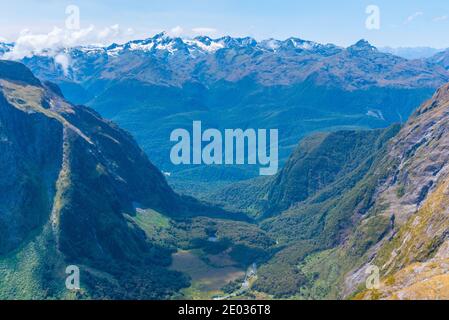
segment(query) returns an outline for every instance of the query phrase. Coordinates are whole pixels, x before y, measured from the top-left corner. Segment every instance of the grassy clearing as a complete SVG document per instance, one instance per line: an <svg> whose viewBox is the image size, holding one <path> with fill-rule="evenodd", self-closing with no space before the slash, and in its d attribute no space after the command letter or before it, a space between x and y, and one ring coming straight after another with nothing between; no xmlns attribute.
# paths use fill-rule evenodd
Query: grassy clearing
<svg viewBox="0 0 449 320"><path fill-rule="evenodd" d="M172 221L165 216L153 210L149 209L145 210L139 208L135 216L127 215L126 217L144 231L147 237L151 240L159 242L161 241L163 242L171 238L169 231L172 225Z"/></svg>
<svg viewBox="0 0 449 320"><path fill-rule="evenodd" d="M157 212L153 210L149 209L150 210L138 210L135 218L135 222L144 230L149 230L153 231L155 228L166 229L170 227L170 219Z"/></svg>
<svg viewBox="0 0 449 320"><path fill-rule="evenodd" d="M230 282L237 280L245 275L245 271L239 268L230 265L229 260L222 257L204 257L214 261L214 266L211 265L205 262L200 251L179 251L173 255L173 261L170 269L182 272L188 274L190 277L192 282L192 286L182 291L186 298L195 300L200 299L210 299L215 296L224 294L221 288ZM223 266L219 266L218 262L225 262Z"/></svg>

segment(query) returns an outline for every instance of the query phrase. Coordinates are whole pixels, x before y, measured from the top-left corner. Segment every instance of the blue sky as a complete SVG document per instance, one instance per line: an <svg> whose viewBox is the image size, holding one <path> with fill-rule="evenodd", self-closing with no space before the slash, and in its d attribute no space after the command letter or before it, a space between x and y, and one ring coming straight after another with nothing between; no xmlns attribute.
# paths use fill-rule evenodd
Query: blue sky
<svg viewBox="0 0 449 320"><path fill-rule="evenodd" d="M163 30L190 36L200 33L207 33L213 36L229 35L236 36L251 36L257 39L274 38L283 39L293 36L325 43L329 42L347 46L362 38L366 39L378 46L429 46L439 48L449 47L449 0L342 0L338 1L326 0L301 1L297 0L125 0L20 0L10 1L0 0L0 37L14 41L23 29L29 29L33 34L50 32L54 26L64 28L66 5L73 4L79 6L81 15L81 27L86 28L93 25L97 30L118 24L121 29L133 31L120 33L119 40L146 37ZM371 4L380 7L380 30L369 30L365 27L366 7Z"/></svg>

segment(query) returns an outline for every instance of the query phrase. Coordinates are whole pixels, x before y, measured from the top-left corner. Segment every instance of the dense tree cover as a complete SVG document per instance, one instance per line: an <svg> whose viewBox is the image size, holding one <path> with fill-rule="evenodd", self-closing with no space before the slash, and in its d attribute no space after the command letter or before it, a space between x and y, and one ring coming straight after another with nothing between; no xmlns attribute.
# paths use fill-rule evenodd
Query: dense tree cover
<svg viewBox="0 0 449 320"><path fill-rule="evenodd" d="M276 253L259 268L259 276L254 289L272 294L277 297L283 297L299 294L301 288L313 285L314 278L304 275L299 266L308 255L318 251L333 248L345 241L347 234L355 228L358 216L373 215L371 222L356 230L357 237L351 242L348 256L359 257L364 254L368 247L380 239L387 232L390 225L388 218L376 217L372 209L372 200L377 184L394 168L394 164L384 162L387 143L399 130L398 125L388 129L369 131L343 131L319 135L304 140L283 171L269 183L263 183L263 192L270 207L265 211L271 218L261 220L259 224L267 234L279 243L274 248Z"/></svg>
<svg viewBox="0 0 449 320"><path fill-rule="evenodd" d="M307 285L307 278L300 270L298 266L303 259L318 247L311 242L306 241L302 241L291 245L281 250L271 259L265 264L260 267L258 271L258 279L254 287L255 290L265 292L270 294L277 298L289 297L298 293L300 288Z"/></svg>
<svg viewBox="0 0 449 320"><path fill-rule="evenodd" d="M156 265L147 265L140 268L131 267L126 267L111 281L106 277L102 277L88 272L83 274L83 282L89 289L86 298L96 299L115 299L124 300L147 299L155 300L165 299L169 299L179 290L189 285L189 280L187 276L175 271L171 271Z"/></svg>
<svg viewBox="0 0 449 320"><path fill-rule="evenodd" d="M181 221L176 221L173 230L173 236L179 246L185 249L201 249L207 254L216 254L227 251L234 260L244 268L255 262L264 261L270 257L276 242L255 224L236 221L224 220L202 217L200 218L188 219Z"/></svg>

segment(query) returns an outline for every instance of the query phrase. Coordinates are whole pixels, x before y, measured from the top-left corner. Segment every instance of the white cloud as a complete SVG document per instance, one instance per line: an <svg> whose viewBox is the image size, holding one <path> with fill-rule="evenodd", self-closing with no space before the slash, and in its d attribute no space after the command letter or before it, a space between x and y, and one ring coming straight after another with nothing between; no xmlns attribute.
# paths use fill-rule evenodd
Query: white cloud
<svg viewBox="0 0 449 320"><path fill-rule="evenodd" d="M84 45L107 45L116 40L121 40L128 37L134 33L133 29L129 29L123 30L116 24L99 31L92 25L87 28L76 30L71 30L54 27L52 31L46 34L34 34L26 29L21 32L18 38L15 42L14 48L3 56L4 59L18 60L26 57L30 57L34 55L43 55L55 57L64 49ZM59 57L59 64L64 67L66 65L66 61Z"/></svg>
<svg viewBox="0 0 449 320"><path fill-rule="evenodd" d="M7 42L8 41L7 38L1 37L0 35L0 42Z"/></svg>
<svg viewBox="0 0 449 320"><path fill-rule="evenodd" d="M197 34L198 35L215 35L218 31L217 29L208 27L197 27L192 29L193 33Z"/></svg>
<svg viewBox="0 0 449 320"><path fill-rule="evenodd" d="M116 24L109 27L107 27L98 32L97 37L101 44L105 45L110 43L114 41L122 40L122 38L126 38L134 34L134 30L131 28L125 29L127 30L122 30L118 24Z"/></svg>
<svg viewBox="0 0 449 320"><path fill-rule="evenodd" d="M98 33L98 38L101 39L105 39L111 37L116 37L119 33L120 32L119 25L117 24L106 28L102 30Z"/></svg>
<svg viewBox="0 0 449 320"><path fill-rule="evenodd" d="M416 12L408 17L404 23L407 24L411 23L414 20L419 17L423 15L424 13L420 11L419 11L417 12Z"/></svg>
<svg viewBox="0 0 449 320"><path fill-rule="evenodd" d="M178 37L184 34L184 29L180 26L175 26L177 27L172 28L170 32L171 35L173 36Z"/></svg>
<svg viewBox="0 0 449 320"><path fill-rule="evenodd" d="M52 56L56 55L58 51L64 48L74 46L90 36L93 31L94 27L90 26L89 28L72 31L65 30L55 27L52 31L47 34L34 34L26 29L21 32L17 40L16 40L14 48L9 52L5 54L3 58L8 59L16 60L31 56L35 54L44 54Z"/></svg>
<svg viewBox="0 0 449 320"><path fill-rule="evenodd" d="M446 15L442 15L444 16L439 16L434 18L433 21L435 22L439 22L444 21L448 19L448 16Z"/></svg>
<svg viewBox="0 0 449 320"><path fill-rule="evenodd" d="M68 73L70 65L70 57L65 54L61 53L55 56L54 59L55 64L60 65L65 75L68 75Z"/></svg>

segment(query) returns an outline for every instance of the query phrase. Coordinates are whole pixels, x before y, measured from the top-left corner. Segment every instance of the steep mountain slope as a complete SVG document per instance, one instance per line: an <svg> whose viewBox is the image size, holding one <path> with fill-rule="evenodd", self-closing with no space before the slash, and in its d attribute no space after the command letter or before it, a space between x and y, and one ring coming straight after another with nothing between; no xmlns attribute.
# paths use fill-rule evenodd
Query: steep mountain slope
<svg viewBox="0 0 449 320"><path fill-rule="evenodd" d="M169 136L172 130L179 128L191 128L192 120L201 120L204 127L223 128L275 128L280 130L280 159L285 162L300 139L312 132L342 128L373 128L386 127L392 123L405 121L416 106L430 96L436 88L449 80L446 69L424 61L411 61L380 52L364 40L346 49L329 44L324 45L296 38L281 41L273 39L259 42L250 38L236 38L226 37L218 39L203 37L187 40L160 34L152 38L104 48L86 47L65 50L60 53L68 56L71 65L67 73L49 56L35 56L23 60L39 77L57 83L69 100L79 103L86 103L107 118L112 119L131 132L156 165L165 171L171 172L174 179L213 180L240 180L256 175L258 170L249 168L189 168L173 166L168 157L171 146Z"/></svg>
<svg viewBox="0 0 449 320"><path fill-rule="evenodd" d="M342 270L349 271L353 264L373 244L389 230L390 222L389 217L375 217L359 228L361 221L373 214L373 200L377 184L385 179L386 172L382 166L389 141L399 132L399 126L393 126L387 129L348 131L318 134L304 139L288 161L284 169L275 177L239 183L211 194L207 199L215 199L221 204L231 203L233 208L244 210L259 219L261 228L266 231L269 236L277 241L276 253L259 269L259 278L256 284L256 289L278 297L319 298L339 298L339 286L344 274ZM350 236L357 234L348 251L337 254L336 250L345 244ZM322 254L325 259L315 265L316 261L313 257ZM308 259L312 259L310 263L301 266ZM318 274L323 269L323 275ZM332 268L330 272L326 267Z"/></svg>
<svg viewBox="0 0 449 320"><path fill-rule="evenodd" d="M247 211L260 219L285 211L295 205L311 198L330 185L343 181L349 182L354 179L348 179L364 165L363 174L377 152L395 131L396 127L386 130L382 129L372 130L349 130L326 133L318 133L305 138L300 143L287 162L282 170L274 178L259 178L254 180L246 181L227 186L209 194L205 198L211 201L215 201L222 206L227 206L236 210L250 209Z"/></svg>
<svg viewBox="0 0 449 320"><path fill-rule="evenodd" d="M446 135L449 100L449 85L445 85L437 91L433 98L423 104L401 130L377 156L368 174L351 189L343 193L336 206L320 206L321 212L332 213L338 212L340 206L345 216L351 219L351 224L336 224L318 233L324 236L319 244L333 234L332 230L343 230L342 237L336 237L337 241L325 251L315 248L309 249L311 253L302 260L300 271L310 276L305 294L320 295L324 297L351 297L354 292L360 292L355 298L386 299L444 299L448 297L449 288L446 275L448 262L448 221L447 216L448 160ZM367 290L365 285L368 275L366 269L371 266L376 266L380 269L381 285L378 290ZM298 225L306 223L310 208L299 205L304 211L304 215L298 217L297 223L291 219L284 225L270 224L275 226L281 234L289 229L298 230ZM296 239L293 233L289 233L287 239Z"/></svg>
<svg viewBox="0 0 449 320"><path fill-rule="evenodd" d="M150 209L166 214L180 214L183 210L179 197L168 186L163 176L151 163L129 135L88 108L73 106L66 102L54 85L41 83L26 67L17 63L0 61L0 191L0 298L58 298L74 296L64 288L65 279L64 272L67 265L74 264L82 269L82 291L77 293L80 298L166 298L188 283L186 278L180 274L166 269L170 262L170 250L149 241L143 232L134 221L137 210Z"/></svg>
<svg viewBox="0 0 449 320"><path fill-rule="evenodd" d="M390 177L379 189L377 203L385 208L380 214L395 214L398 227L388 240L383 242L372 263L380 267L383 281L380 290L365 293L365 297L402 299L427 298L443 299L448 297L449 287L447 280L448 236L449 223L447 218L448 190L448 159L447 123L449 103L449 84L438 90L434 97L421 107L392 143L390 155L397 163L395 174Z"/></svg>
<svg viewBox="0 0 449 320"><path fill-rule="evenodd" d="M444 68L447 70L449 69L449 50L446 49L446 50L439 52L425 60L429 63L431 63Z"/></svg>
<svg viewBox="0 0 449 320"><path fill-rule="evenodd" d="M259 278L256 284L256 289L279 296L310 298L431 299L448 298L449 287L446 274L448 269L448 236L449 220L447 216L448 194L448 159L447 122L449 114L449 84L439 89L431 99L422 105L402 128L395 127L382 131L339 132L312 137L304 140L280 174L276 177L261 182L241 184L214 194L227 200L239 193L246 195L239 187L247 189L256 196L239 203L241 208L247 208L251 213L255 206L262 213L266 204L273 208L272 218L261 221L261 228L278 243L278 250L259 270ZM380 267L381 287L376 290L366 290L365 282L371 273L367 271L370 266Z"/></svg>

